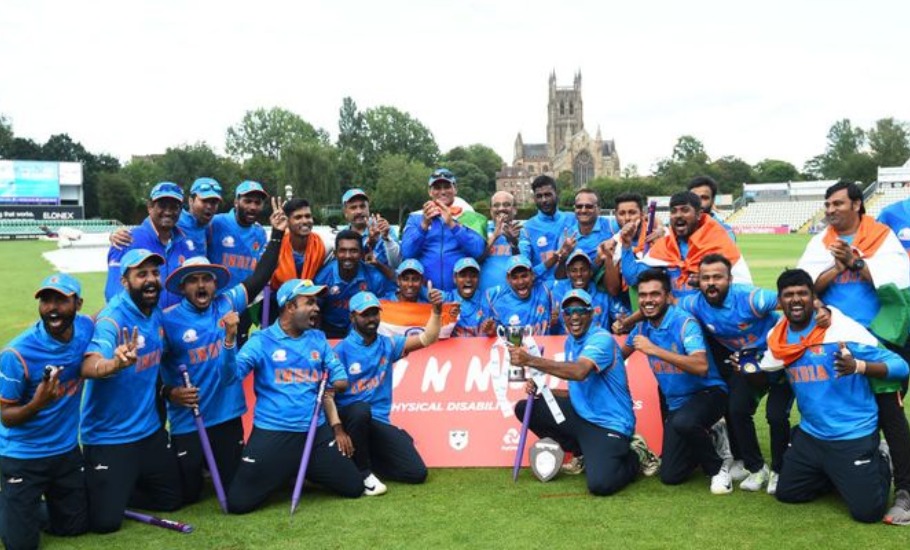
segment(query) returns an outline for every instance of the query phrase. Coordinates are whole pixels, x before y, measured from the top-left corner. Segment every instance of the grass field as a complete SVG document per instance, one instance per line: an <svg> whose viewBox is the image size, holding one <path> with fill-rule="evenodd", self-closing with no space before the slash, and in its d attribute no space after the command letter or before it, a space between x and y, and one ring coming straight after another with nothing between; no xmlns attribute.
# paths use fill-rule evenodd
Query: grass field
<svg viewBox="0 0 910 550"><path fill-rule="evenodd" d="M248 549L257 548L544 548L600 548L610 546L625 548L889 548L906 547L910 531L882 525L861 525L850 520L844 505L833 495L807 505L782 505L766 494L737 491L728 496L711 496L707 479L697 475L680 487L665 487L655 479L641 479L617 495L604 498L588 496L583 477L562 476L545 485L524 471L516 485L507 469L435 469L424 486L413 487L391 483L387 496L346 501L308 487L296 516L288 516L290 488L257 513L239 517L222 515L212 494L203 502L167 516L195 525L196 533L185 535L128 522L120 532L106 536L88 535L74 539L44 538L46 548L121 548L138 549L187 548ZM5 342L36 319L36 304L31 294L51 268L38 254L54 245L32 242L0 243L3 261L0 270L6 288L0 297L0 310L7 313L0 329L0 341ZM784 266L793 266L808 238L803 236L744 236L739 240L757 284L772 289L777 275ZM79 276L85 288L87 312L95 312L102 304L103 275ZM767 456L767 428L759 419L759 433Z"/></svg>

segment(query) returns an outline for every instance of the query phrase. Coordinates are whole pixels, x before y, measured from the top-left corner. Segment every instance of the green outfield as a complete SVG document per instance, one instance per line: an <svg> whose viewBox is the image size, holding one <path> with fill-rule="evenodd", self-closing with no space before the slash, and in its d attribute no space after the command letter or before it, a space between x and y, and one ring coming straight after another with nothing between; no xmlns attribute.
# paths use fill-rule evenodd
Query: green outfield
<svg viewBox="0 0 910 550"><path fill-rule="evenodd" d="M707 480L698 474L683 486L665 487L655 479L642 479L613 497L597 498L587 495L583 476L563 476L543 485L525 471L515 484L508 469L432 469L426 485L416 487L390 483L387 496L346 501L308 487L296 515L289 517L290 486L264 509L246 516L223 516L211 491L203 502L166 516L195 525L196 531L189 536L134 523L125 523L122 532L104 536L88 535L74 539L44 538L46 548L123 548L138 549L187 548L251 549L256 548L547 548L667 548L869 548L905 547L910 531L883 525L862 525L851 521L843 504L833 495L807 505L780 505L768 494L737 491L727 497L710 495ZM5 342L36 319L36 304L31 295L39 282L52 268L39 255L54 245L34 242L0 243L3 261L0 273L6 287L0 298L5 319L0 329L0 341ZM781 268L795 265L808 235L768 236L741 236L740 242L757 284L771 289ZM95 312L102 304L103 275L79 276L86 290L86 311ZM767 430L761 409L757 426L767 456Z"/></svg>

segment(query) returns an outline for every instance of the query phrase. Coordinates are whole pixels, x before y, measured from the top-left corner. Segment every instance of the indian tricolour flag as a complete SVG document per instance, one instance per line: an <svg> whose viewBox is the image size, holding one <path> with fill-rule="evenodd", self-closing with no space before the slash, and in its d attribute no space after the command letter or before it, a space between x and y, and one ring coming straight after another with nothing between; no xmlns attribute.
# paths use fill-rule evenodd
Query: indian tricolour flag
<svg viewBox="0 0 910 550"><path fill-rule="evenodd" d="M381 300L382 309L379 333L390 336L399 334L408 336L419 334L423 331L431 315L432 305L428 303L401 302ZM440 338L447 338L451 335L458 318L458 303L445 303L442 307Z"/></svg>

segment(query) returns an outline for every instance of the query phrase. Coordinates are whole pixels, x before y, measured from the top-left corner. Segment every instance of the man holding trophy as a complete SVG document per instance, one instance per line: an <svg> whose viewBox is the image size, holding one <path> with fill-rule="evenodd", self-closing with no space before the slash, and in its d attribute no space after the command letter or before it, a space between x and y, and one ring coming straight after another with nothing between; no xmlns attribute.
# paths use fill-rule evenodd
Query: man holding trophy
<svg viewBox="0 0 910 550"><path fill-rule="evenodd" d="M614 494L633 481L639 469L653 471L657 460L642 438L634 435L635 419L623 357L608 331L592 324L593 314L592 299L585 290L575 289L566 294L560 305L568 335L565 342L565 361L561 362L534 356L525 348L509 343L510 364L533 368L568 381L568 390L554 390L551 397L546 390L533 401L543 402L532 408L530 428L538 437L554 439L563 450L571 452L577 457L585 457L587 486L592 494L600 496ZM515 409L516 417L523 417L528 402L520 400ZM530 395L537 393L537 385L530 379L525 387Z"/></svg>

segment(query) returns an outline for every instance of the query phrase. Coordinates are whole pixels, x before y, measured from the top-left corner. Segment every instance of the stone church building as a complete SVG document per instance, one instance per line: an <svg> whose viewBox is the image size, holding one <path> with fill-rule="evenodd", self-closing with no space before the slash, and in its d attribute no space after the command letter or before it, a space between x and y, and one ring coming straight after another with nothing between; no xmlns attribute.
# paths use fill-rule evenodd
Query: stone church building
<svg viewBox="0 0 910 550"><path fill-rule="evenodd" d="M581 87L582 79L580 72L575 75L573 85L569 87L557 86L555 71L549 76L547 143L524 143L521 133L517 135L514 147L514 159L511 166L505 164L496 175L496 188L513 194L519 204L533 204L533 193L529 184L537 175L545 174L556 178L564 172L571 172L575 188L583 186L590 180L599 177L620 177L620 162L613 140L603 140L599 127L593 140L584 127Z"/></svg>

